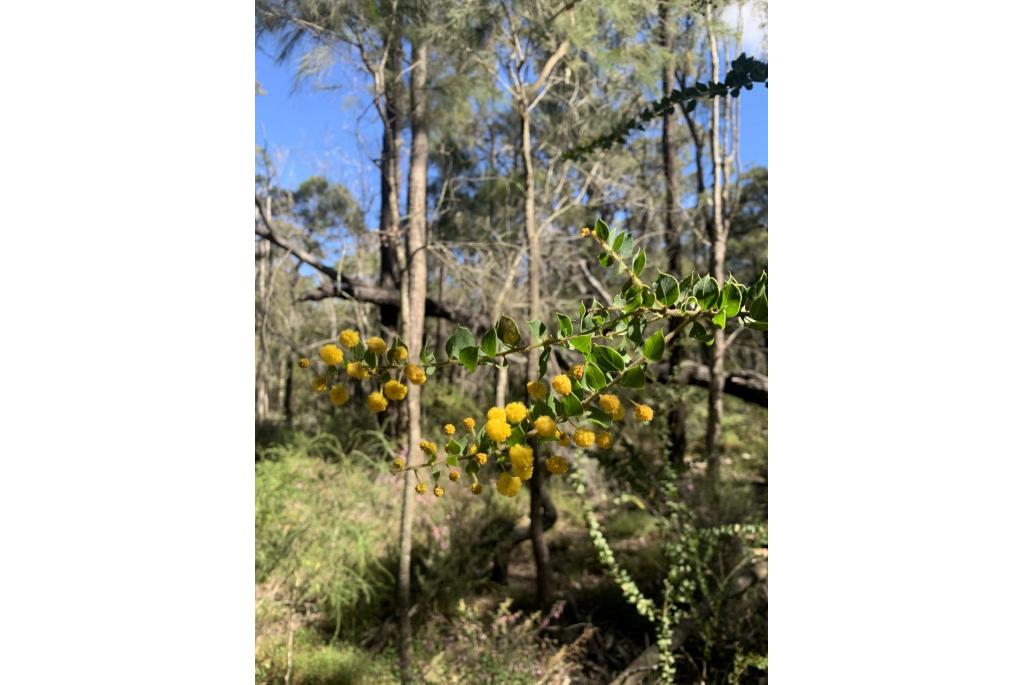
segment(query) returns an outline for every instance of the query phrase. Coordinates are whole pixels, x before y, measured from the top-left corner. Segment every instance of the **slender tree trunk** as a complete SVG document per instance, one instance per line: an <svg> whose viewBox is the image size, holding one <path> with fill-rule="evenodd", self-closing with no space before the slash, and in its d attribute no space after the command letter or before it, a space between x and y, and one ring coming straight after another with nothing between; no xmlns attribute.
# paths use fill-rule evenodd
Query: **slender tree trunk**
<svg viewBox="0 0 1024 685"><path fill-rule="evenodd" d="M411 117L412 137L408 183L408 228L407 232L408 302L405 336L411 360L419 356L424 336L425 308L427 283L426 236L426 202L428 159L428 141L426 88L429 47L426 43L419 43L413 51L414 61L411 74ZM399 607L401 616L399 648L402 679L405 684L413 682L411 671L410 650L412 636L410 606L412 527L415 504L415 479L412 471L405 471L405 477L400 536ZM408 459L421 440L421 387L410 383L406 400L408 413Z"/></svg>
<svg viewBox="0 0 1024 685"><path fill-rule="evenodd" d="M540 239L535 216L535 199L530 122L530 114L524 97L520 104L521 132L521 154L524 167L525 194L524 199L524 215L528 249L529 319L538 320L542 318L540 294L541 266ZM537 598L542 607L548 607L551 599L551 573L548 550L544 536L543 511L544 507L543 472L539 462L540 452L538 443L535 438L529 441L536 459L533 475L530 481L530 526L537 576ZM528 354L527 378L539 368L540 348L532 347ZM523 389L525 395L525 383Z"/></svg>
<svg viewBox="0 0 1024 685"><path fill-rule="evenodd" d="M677 148L674 138L675 110L663 114L661 147L665 185L665 215L664 226L667 245L667 255L670 271L678 276L682 270L681 247L682 232L679 211ZM669 411L670 441L670 459L677 464L681 464L687 448L685 404L681 400ZM673 45L668 0L659 0L659 13L660 44L669 55L673 54ZM683 345L673 345L671 350L665 383L674 377L677 370L684 360ZM662 74L663 96L671 94L675 60L670 56L664 65ZM669 321L669 328L674 330L682 321L677 317Z"/></svg>
<svg viewBox="0 0 1024 685"><path fill-rule="evenodd" d="M719 446L723 413L725 338L724 330L713 327L714 342L711 348L708 417L706 436L707 476L713 493L717 492L720 464ZM713 194L712 199L713 217L711 236L711 249L710 270L713 277L721 284L725 281L725 267L727 232L723 212L723 160L720 124L720 98L716 96L712 99L711 128L710 134L713 164ZM717 39L711 25L712 19L712 10L709 3L705 9L712 66L712 81L720 81L720 70Z"/></svg>
<svg viewBox="0 0 1024 685"><path fill-rule="evenodd" d="M377 95L382 98L384 113L382 124L382 147L380 161L380 216L379 227L380 249L380 269L378 284L383 287L399 289L400 277L398 266L398 236L399 224L398 197L398 136L400 121L397 103L400 83L401 61L400 42L396 34L391 40L385 72L382 79L383 92ZM393 305L380 305L381 325L394 332L398 329L400 308Z"/></svg>
<svg viewBox="0 0 1024 685"><path fill-rule="evenodd" d="M269 417L270 397L268 371L269 363L266 339L266 324L269 313L269 276L271 269L271 243L262 239L257 242L257 292L259 300L257 311L257 331L258 353L256 372L256 422L265 422ZM271 216L271 199L268 195L265 205L265 212L269 222Z"/></svg>

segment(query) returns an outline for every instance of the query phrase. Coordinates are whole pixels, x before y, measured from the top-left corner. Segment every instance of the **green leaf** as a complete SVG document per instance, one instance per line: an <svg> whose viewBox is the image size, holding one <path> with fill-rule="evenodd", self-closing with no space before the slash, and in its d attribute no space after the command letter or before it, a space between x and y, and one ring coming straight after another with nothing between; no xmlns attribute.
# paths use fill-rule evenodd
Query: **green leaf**
<svg viewBox="0 0 1024 685"><path fill-rule="evenodd" d="M458 457L454 455L449 455L446 459L446 464L450 467L454 467L458 466Z"/></svg>
<svg viewBox="0 0 1024 685"><path fill-rule="evenodd" d="M721 291L720 306L721 310L725 312L725 316L730 318L736 316L740 311L742 300L742 292L736 283L728 282L723 287Z"/></svg>
<svg viewBox="0 0 1024 685"><path fill-rule="evenodd" d="M658 330L655 334L649 337L644 343L642 351L644 356L651 361L656 362L660 361L664 352L664 338L662 330Z"/></svg>
<svg viewBox="0 0 1024 685"><path fill-rule="evenodd" d="M606 241L609 236L609 230L607 225L602 219L597 219L594 226L594 230L597 234L599 238Z"/></svg>
<svg viewBox="0 0 1024 685"><path fill-rule="evenodd" d="M587 420L606 428L612 425L612 417L598 408L591 406L587 412Z"/></svg>
<svg viewBox="0 0 1024 685"><path fill-rule="evenodd" d="M646 263L646 256L645 251L641 248L637 253L633 260L632 269L634 273L639 276L645 267Z"/></svg>
<svg viewBox="0 0 1024 685"><path fill-rule="evenodd" d="M547 330L546 326L543 322L536 320L531 320L528 324L532 334L534 342L540 342L543 338Z"/></svg>
<svg viewBox="0 0 1024 685"><path fill-rule="evenodd" d="M593 351L594 359L602 370L610 372L617 372L622 370L625 366L625 361L621 355L613 348L601 345L593 345Z"/></svg>
<svg viewBox="0 0 1024 685"><path fill-rule="evenodd" d="M464 447L459 441L453 439L449 440L445 447L446 452L450 455L454 456L461 455L463 451Z"/></svg>
<svg viewBox="0 0 1024 685"><path fill-rule="evenodd" d="M496 331L494 327L491 327L485 334L481 343L481 350L485 356L493 358L497 352L498 346L498 340Z"/></svg>
<svg viewBox="0 0 1024 685"><path fill-rule="evenodd" d="M589 361L585 364L584 377L592 390L601 390L607 385L604 373L601 370L594 362Z"/></svg>
<svg viewBox="0 0 1024 685"><path fill-rule="evenodd" d="M564 338L572 335L573 331L573 324L571 319L566 315L556 311L556 317L558 321L559 325L560 336Z"/></svg>
<svg viewBox="0 0 1024 685"><path fill-rule="evenodd" d="M635 367L632 367L625 372L620 382L621 386L632 388L642 388L645 384L645 376L644 369L639 366Z"/></svg>
<svg viewBox="0 0 1024 685"><path fill-rule="evenodd" d="M547 345L541 353L539 359L538 377L541 378L546 375L547 366L551 353L552 348Z"/></svg>
<svg viewBox="0 0 1024 685"><path fill-rule="evenodd" d="M701 324L697 322L694 322L691 328L689 333L689 337L699 340L705 340L708 336L707 332Z"/></svg>
<svg viewBox="0 0 1024 685"><path fill-rule="evenodd" d="M704 276L694 287L694 295L700 304L702 310L708 310L716 304L719 292L717 281L709 276Z"/></svg>
<svg viewBox="0 0 1024 685"><path fill-rule="evenodd" d="M471 373L477 368L478 355L479 351L477 347L474 346L470 347L465 347L459 351L459 362Z"/></svg>
<svg viewBox="0 0 1024 685"><path fill-rule="evenodd" d="M475 337L470 330L463 326L459 326L446 343L445 349L449 358L459 358L459 354L462 349L468 347L476 347Z"/></svg>
<svg viewBox="0 0 1024 685"><path fill-rule="evenodd" d="M515 425L512 429L510 436L507 441L509 445L523 444L526 440L526 436L524 430L520 425Z"/></svg>
<svg viewBox="0 0 1024 685"><path fill-rule="evenodd" d="M621 248L628 234L626 232L616 231L612 236L611 241L612 249L616 254L621 254Z"/></svg>
<svg viewBox="0 0 1024 685"><path fill-rule="evenodd" d="M583 410L581 402L574 394L571 393L562 400L562 412L566 417L578 416L582 414Z"/></svg>
<svg viewBox="0 0 1024 685"><path fill-rule="evenodd" d="M724 309L720 309L712 318L712 323L721 329L724 329L726 324L726 312Z"/></svg>
<svg viewBox="0 0 1024 685"><path fill-rule="evenodd" d="M658 301L662 302L665 306L671 306L678 300L680 291L679 284L675 277L669 274L661 273L658 278L655 284L655 295Z"/></svg>
<svg viewBox="0 0 1024 685"><path fill-rule="evenodd" d="M360 361L364 358L366 351L365 345L361 339L351 350L351 361Z"/></svg>
<svg viewBox="0 0 1024 685"><path fill-rule="evenodd" d="M755 330L764 331L768 330L768 321L759 321L752 319L748 318L743 321L744 326Z"/></svg>
<svg viewBox="0 0 1024 685"><path fill-rule="evenodd" d="M610 267L614 263L614 259L611 255L606 252L601 252L598 257L599 264L605 267Z"/></svg>
<svg viewBox="0 0 1024 685"><path fill-rule="evenodd" d="M569 344L575 349L584 355L589 355L592 347L592 335L579 335L569 339Z"/></svg>
<svg viewBox="0 0 1024 685"><path fill-rule="evenodd" d="M635 346L639 347L643 345L644 341L643 335L646 327L646 321L642 315L636 315L629 320L627 337Z"/></svg>
<svg viewBox="0 0 1024 685"><path fill-rule="evenodd" d="M755 298L751 304L749 309L751 317L759 321L767 321L768 315L768 311L767 292L765 291Z"/></svg>
<svg viewBox="0 0 1024 685"><path fill-rule="evenodd" d="M502 315L497 325L497 335L500 340L511 347L515 347L519 342L521 338L519 328L516 322L506 315Z"/></svg>

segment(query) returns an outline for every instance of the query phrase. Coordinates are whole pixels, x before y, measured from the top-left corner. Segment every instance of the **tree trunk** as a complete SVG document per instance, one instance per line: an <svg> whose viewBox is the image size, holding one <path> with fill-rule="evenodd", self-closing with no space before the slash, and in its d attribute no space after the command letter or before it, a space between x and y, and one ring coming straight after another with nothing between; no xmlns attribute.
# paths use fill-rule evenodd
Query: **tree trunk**
<svg viewBox="0 0 1024 685"><path fill-rule="evenodd" d="M380 161L380 216L379 227L380 249L380 268L378 286L391 289L399 289L400 277L397 254L399 221L398 200L398 133L399 129L398 90L400 84L401 62L400 42L396 34L391 41L386 68L382 79L383 91L377 97L383 97L382 146ZM380 304L381 326L394 332L398 329L400 306Z"/></svg>
<svg viewBox="0 0 1024 685"><path fill-rule="evenodd" d="M682 270L681 249L682 234L679 213L677 150L674 139L675 113L672 109L663 113L661 146L665 187L665 213L664 226L669 268L673 274L680 275ZM669 55L663 68L662 76L663 96L670 96L675 65L671 27L669 19L668 0L659 0L659 24L661 45ZM668 420L670 428L670 460L676 464L681 464L687 448L686 427L686 407L681 399L670 410ZM673 345L663 382L671 382L679 366L684 360L683 345ZM678 316L669 321L669 329L674 329L683 322Z"/></svg>
<svg viewBox="0 0 1024 685"><path fill-rule="evenodd" d="M720 441L723 407L725 340L724 330L713 327L714 342L710 349L710 372L708 416L706 436L707 477L712 493L716 493L720 467L720 458L718 447ZM720 284L724 283L727 233L723 212L723 161L720 125L720 97L712 98L711 129L710 133L713 164L713 193L712 197L713 215L710 238L711 246L710 273ZM720 81L720 70L717 39L711 25L712 19L712 9L709 3L705 11L712 67L712 81Z"/></svg>
<svg viewBox="0 0 1024 685"><path fill-rule="evenodd" d="M261 423L268 419L270 403L268 351L266 341L266 325L269 314L269 300L270 294L268 285L271 268L271 245L269 241L260 239L256 244L257 274L257 294L259 298L257 308L257 340L256 391L255 404L256 422ZM268 195L264 209L264 215L268 222L271 217L271 200Z"/></svg>
<svg viewBox="0 0 1024 685"><path fill-rule="evenodd" d="M426 206L428 155L428 142L426 90L428 51L427 43L421 43L414 48L414 61L411 74L411 117L412 137L408 183L408 221L406 262L408 266L408 306L404 335L411 359L418 359L424 336L425 310L427 284L426 235ZM415 507L415 479L412 471L405 471L400 537L399 596L400 628L399 650L402 679L404 683L412 682L410 651L412 635L410 611L410 584L413 512ZM406 400L408 413L407 459L411 460L411 456L421 440L421 387L410 383Z"/></svg>
<svg viewBox="0 0 1024 685"><path fill-rule="evenodd" d="M530 123L530 115L525 97L520 101L521 136L521 154L524 167L525 194L524 199L524 214L528 253L529 316L533 321L542 319L540 292L541 266L540 240L535 215L535 200ZM538 441L533 437L529 442L536 458L533 475L530 481L530 528L536 568L537 598L541 607L548 607L551 599L551 573L548 550L544 536L543 511L544 507L543 472L539 462L540 454ZM537 347L532 347L528 354L527 379L538 369L541 350ZM525 398L525 383L522 391Z"/></svg>

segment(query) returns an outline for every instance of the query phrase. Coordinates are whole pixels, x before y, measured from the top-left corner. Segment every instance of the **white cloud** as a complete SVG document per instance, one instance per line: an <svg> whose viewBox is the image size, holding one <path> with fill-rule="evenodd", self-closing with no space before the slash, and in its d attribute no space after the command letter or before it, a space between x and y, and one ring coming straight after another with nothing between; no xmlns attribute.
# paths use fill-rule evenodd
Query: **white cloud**
<svg viewBox="0 0 1024 685"><path fill-rule="evenodd" d="M741 50L750 56L765 59L767 55L767 21L768 5L767 0L749 0L742 4L742 37ZM721 21L732 27L736 28L739 15L739 2L727 6L722 12Z"/></svg>

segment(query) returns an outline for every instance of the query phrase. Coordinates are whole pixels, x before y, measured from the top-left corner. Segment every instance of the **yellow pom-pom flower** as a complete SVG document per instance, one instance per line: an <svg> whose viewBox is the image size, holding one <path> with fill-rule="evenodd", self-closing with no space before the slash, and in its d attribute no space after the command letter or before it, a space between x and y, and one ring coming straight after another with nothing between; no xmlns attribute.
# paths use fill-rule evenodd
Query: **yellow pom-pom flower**
<svg viewBox="0 0 1024 685"><path fill-rule="evenodd" d="M319 352L320 357L324 362L330 366L337 366L344 360L344 352L336 345L332 344L323 345Z"/></svg>
<svg viewBox="0 0 1024 685"><path fill-rule="evenodd" d="M480 495L483 490L482 484L478 482L474 482L471 487L471 491L473 494Z"/></svg>
<svg viewBox="0 0 1024 685"><path fill-rule="evenodd" d="M460 472L457 470L451 470L449 473L449 480L453 482L457 482L461 476Z"/></svg>
<svg viewBox="0 0 1024 685"><path fill-rule="evenodd" d="M448 423L450 424L446 424L443 428L444 432L448 435L453 435L456 431L455 425Z"/></svg>
<svg viewBox="0 0 1024 685"><path fill-rule="evenodd" d="M596 436L593 431L586 429L577 429L573 436L573 441L575 445L581 448L587 448L594 444Z"/></svg>
<svg viewBox="0 0 1024 685"><path fill-rule="evenodd" d="M526 406L520 402L513 402L506 405L505 410L506 420L512 424L517 424L519 423L528 416L529 412Z"/></svg>
<svg viewBox="0 0 1024 685"><path fill-rule="evenodd" d="M583 380L584 372L584 366L580 364L575 364L571 369L573 376L579 381Z"/></svg>
<svg viewBox="0 0 1024 685"><path fill-rule="evenodd" d="M427 489L427 488L426 484L422 483L418 483L415 487L416 492L421 495L425 493Z"/></svg>
<svg viewBox="0 0 1024 685"><path fill-rule="evenodd" d="M545 466L549 473L556 475L560 475L565 474L568 470L568 464L567 460L560 456L550 456L545 462Z"/></svg>
<svg viewBox="0 0 1024 685"><path fill-rule="evenodd" d="M381 392L377 391L370 394L367 401L367 404L371 411L378 413L385 411L388 405L388 401Z"/></svg>
<svg viewBox="0 0 1024 685"><path fill-rule="evenodd" d="M304 369L310 367L311 363L309 359L305 357L300 358L298 363L300 367Z"/></svg>
<svg viewBox="0 0 1024 685"><path fill-rule="evenodd" d="M496 483L496 488L499 493L507 497L515 497L521 488L521 479L506 472L502 472L499 476Z"/></svg>
<svg viewBox="0 0 1024 685"><path fill-rule="evenodd" d="M476 454L478 450L478 445L474 443L469 446L467 450L467 455L472 456Z"/></svg>
<svg viewBox="0 0 1024 685"><path fill-rule="evenodd" d="M400 470L404 468L406 464L405 458L399 457L393 460L392 465L395 470Z"/></svg>
<svg viewBox="0 0 1024 685"><path fill-rule="evenodd" d="M434 495L439 498L443 496L445 492L444 488L442 486L438 485L434 487Z"/></svg>
<svg viewBox="0 0 1024 685"><path fill-rule="evenodd" d="M495 442L502 442L508 439L512 431L511 427L504 419L491 419L486 422L485 427L486 433L491 440Z"/></svg>
<svg viewBox="0 0 1024 685"><path fill-rule="evenodd" d="M653 409L645 404L634 404L634 415L637 421L644 422L648 422L652 420L654 415Z"/></svg>
<svg viewBox="0 0 1024 685"><path fill-rule="evenodd" d="M475 456L478 464L483 465L487 463L488 459L488 453L477 453Z"/></svg>
<svg viewBox="0 0 1024 685"><path fill-rule="evenodd" d="M319 393L327 391L328 387L326 378L321 376L316 378L312 381L312 386L315 392Z"/></svg>
<svg viewBox="0 0 1024 685"><path fill-rule="evenodd" d="M571 391L571 382L568 376L561 374L553 378L551 384L553 389L559 394L564 396L569 394Z"/></svg>
<svg viewBox="0 0 1024 685"><path fill-rule="evenodd" d="M472 417L468 417L463 420L463 424L467 431L473 431L475 427L475 421Z"/></svg>
<svg viewBox="0 0 1024 685"><path fill-rule="evenodd" d="M498 420L505 421L506 417L505 410L499 407L493 407L488 410L486 415L488 420Z"/></svg>
<svg viewBox="0 0 1024 685"><path fill-rule="evenodd" d="M523 480L528 480L532 477L534 457L532 448L522 445L515 445L509 448L509 457L516 476Z"/></svg>
<svg viewBox="0 0 1024 685"><path fill-rule="evenodd" d="M547 438L555 437L557 433L557 423L550 417L541 415L533 423L538 435Z"/></svg>
<svg viewBox="0 0 1024 685"><path fill-rule="evenodd" d="M346 366L346 372L349 377L358 380L367 380L371 375L371 370L362 362L353 361L348 363Z"/></svg>
<svg viewBox="0 0 1024 685"><path fill-rule="evenodd" d="M610 415L616 414L621 409L621 403L618 397L613 394L602 394L599 398L599 405L602 411Z"/></svg>
<svg viewBox="0 0 1024 685"><path fill-rule="evenodd" d="M612 419L616 421L620 421L624 420L625 416L625 407L620 404L619 408L615 412L611 414Z"/></svg>
<svg viewBox="0 0 1024 685"><path fill-rule="evenodd" d="M435 443L425 439L420 441L419 446L422 451L426 453L431 455L435 455L437 451L437 447Z"/></svg>
<svg viewBox="0 0 1024 685"><path fill-rule="evenodd" d="M387 350L387 344L383 339L377 336L369 337L365 342L365 345L368 350L379 356L383 356Z"/></svg>
<svg viewBox="0 0 1024 685"><path fill-rule="evenodd" d="M405 362L408 358L408 350L405 346L399 345L389 352L389 357L392 362L397 363Z"/></svg>
<svg viewBox="0 0 1024 685"><path fill-rule="evenodd" d="M410 383L417 385L421 385L425 383L426 379L426 374L422 368L414 364L408 364L405 368L405 374Z"/></svg>
<svg viewBox="0 0 1024 685"><path fill-rule="evenodd" d="M395 401L400 401L404 399L408 392L408 388L403 384L395 380L390 380L385 383L383 391L385 396L390 400Z"/></svg>
<svg viewBox="0 0 1024 685"><path fill-rule="evenodd" d="M612 437L611 432L603 431L598 433L596 437L596 443L599 448L604 449L609 449L612 444Z"/></svg>
<svg viewBox="0 0 1024 685"><path fill-rule="evenodd" d="M358 332L352 329L345 329L339 335L339 341L345 348L351 348L355 346L359 343L360 337Z"/></svg>
<svg viewBox="0 0 1024 685"><path fill-rule="evenodd" d="M336 406L344 405L348 401L350 397L348 389L342 385L335 385L330 390L329 395L330 401Z"/></svg>
<svg viewBox="0 0 1024 685"><path fill-rule="evenodd" d="M540 401L545 399L549 392L547 384L542 380L528 382L527 387L528 396L535 401Z"/></svg>

